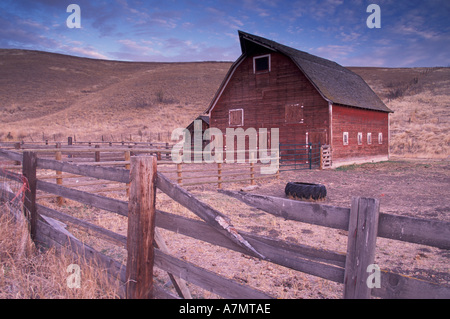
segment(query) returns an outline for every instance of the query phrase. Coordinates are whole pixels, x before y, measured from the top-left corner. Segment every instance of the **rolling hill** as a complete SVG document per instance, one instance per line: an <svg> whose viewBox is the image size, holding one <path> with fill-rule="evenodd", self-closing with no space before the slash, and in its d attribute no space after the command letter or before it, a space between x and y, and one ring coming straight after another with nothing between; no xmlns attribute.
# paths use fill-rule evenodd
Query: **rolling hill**
<svg viewBox="0 0 450 319"><path fill-rule="evenodd" d="M0 139L27 139L42 140L42 135L62 140L74 135L79 139L99 140L101 137L118 140L132 136L135 140L155 132L169 132L178 127L185 127L206 109L231 64L220 62L182 63L138 63L96 60L35 51L13 50L0 50L0 114L2 121L0 132Z"/></svg>
<svg viewBox="0 0 450 319"><path fill-rule="evenodd" d="M40 141L44 138L66 141L67 136L74 136L79 140L113 140L118 141L131 138L136 141L154 139L156 132L169 133L177 127L185 127L205 110L231 65L231 62L151 63L110 61L90 59L37 51L0 49L0 141L25 140ZM391 153L395 155L420 157L447 158L450 154L450 68L375 68L349 67L360 75L395 113L391 115ZM163 134L165 141L168 135Z"/></svg>

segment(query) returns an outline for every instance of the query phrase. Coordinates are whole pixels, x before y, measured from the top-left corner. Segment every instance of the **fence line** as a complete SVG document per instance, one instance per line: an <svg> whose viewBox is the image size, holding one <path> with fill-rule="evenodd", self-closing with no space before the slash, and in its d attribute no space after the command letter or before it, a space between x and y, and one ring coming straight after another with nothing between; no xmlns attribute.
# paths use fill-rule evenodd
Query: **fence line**
<svg viewBox="0 0 450 319"><path fill-rule="evenodd" d="M170 175L172 179L182 186L189 186L215 184L220 189L224 183L247 182L251 185L255 185L257 180L272 178L279 178L279 169L273 174L267 174L261 175L256 168L260 168L262 164L256 164L257 160L250 160L250 155L247 163L235 165L229 164L227 160L213 164L218 168L210 169L200 169L194 170L184 169L185 165L199 164L193 161L186 163L181 163L177 164L170 160L172 146L167 143L152 143L153 148L149 148L147 143L141 143L142 147L136 143L122 147L117 145L101 146L96 143L92 143L90 147L69 145L64 147L59 142L54 145L42 145L38 147L35 145L23 145L19 143L14 143L14 149L20 152L34 152L38 153L40 158L49 158L82 165L103 166L123 166L129 170L131 155L139 154L156 155L158 160L158 165L177 165L174 169L164 167L162 171ZM58 170L54 179L60 184L64 184L62 179L71 178L76 178L77 176L64 175ZM87 185L82 183L70 184L70 187L92 186L96 185L95 182L89 182L92 184ZM111 189L111 191L126 190L128 195L129 189L127 184L127 187L116 187ZM21 169L20 164L17 167L9 166L10 169ZM213 171L217 174L213 175L209 174L199 174ZM40 178L48 179L51 177L41 175ZM62 204L62 199L58 197L58 203ZM270 160L279 160L279 158L273 158ZM197 152L191 151L192 156ZM100 181L98 185L105 185ZM183 182L183 180L188 180L188 182ZM107 192L106 189L101 192Z"/></svg>
<svg viewBox="0 0 450 319"><path fill-rule="evenodd" d="M141 243L151 242L152 228L159 227L240 252L247 255L326 279L344 284L344 298L367 298L371 296L386 298L450 298L450 287L439 285L386 271L381 271L381 288L369 288L365 285L368 274L365 267L373 262L373 253L377 236L426 245L450 250L450 223L379 213L379 202L373 199L354 198L351 209L239 192L225 191L220 192L238 199L251 206L286 219L334 228L348 230L348 250L346 255L340 253L268 238L236 230L228 217L202 202L160 173L145 174L136 170L136 160L145 172L156 171L155 158L149 168L149 157L132 157L131 170L71 164L54 160L38 159L35 153L27 152L21 154L0 150L0 155L14 161L23 161L23 173L28 179L30 188L27 197L26 206L31 214L32 236L37 241L52 245L68 245L77 253L96 261L102 268L107 269L112 277L120 280L127 289L124 296L131 297L176 297L156 286L151 288L153 284L149 269L144 268L143 273L138 273L142 267L131 265L124 266L58 230L38 218L38 216L60 220L122 246L127 242L125 237L35 203L33 195L39 189L128 217L129 221L133 218L132 225L144 224L146 231L136 231L135 226L129 226L129 236L143 235L132 241L137 243L133 249L127 246L128 254L147 251L154 257L144 254L144 259L137 262L155 266L172 274L177 274L183 279L227 298L269 298L267 294L251 287L244 286L186 261L179 260L158 248L146 247ZM135 203L147 202L145 210L126 202L68 188L63 186L38 180L33 181L37 168L51 169L124 183L136 182L132 192ZM155 186L170 197L196 214L202 221L192 219L156 210L153 203L146 200L151 194ZM1 173L8 178L15 179L20 175L12 173ZM142 193L142 188L146 189L146 198L138 197L137 193ZM152 209L157 216L155 225L152 221ZM136 178L136 174L141 174L142 178Z"/></svg>

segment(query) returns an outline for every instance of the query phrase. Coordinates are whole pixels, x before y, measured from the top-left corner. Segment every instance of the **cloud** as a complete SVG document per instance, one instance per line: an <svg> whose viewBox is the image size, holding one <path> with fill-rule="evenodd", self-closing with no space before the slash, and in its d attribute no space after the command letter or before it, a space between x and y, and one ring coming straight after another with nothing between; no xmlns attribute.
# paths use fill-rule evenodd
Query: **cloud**
<svg viewBox="0 0 450 319"><path fill-rule="evenodd" d="M361 33L356 32L352 31L347 32L349 33L343 32L342 31L339 35L339 37L343 40L341 41L348 42L352 42L360 38L361 37Z"/></svg>
<svg viewBox="0 0 450 319"><path fill-rule="evenodd" d="M151 40L143 40L137 41L129 39L117 41L121 44L119 51L109 52L110 55L117 59L135 61L164 62L180 62L203 61L234 61L239 55L239 49L234 43L230 46L209 45L207 42L195 42L191 40L183 39L173 37L168 39L160 38L155 38Z"/></svg>
<svg viewBox="0 0 450 319"><path fill-rule="evenodd" d="M43 35L44 30L45 31L49 29L40 23L29 19L22 19L12 14L6 14L0 17L0 46L6 48L29 47L27 48L43 49L57 46L57 44L54 40Z"/></svg>
<svg viewBox="0 0 450 319"><path fill-rule="evenodd" d="M395 32L402 35L411 36L417 36L421 37L425 39L436 39L439 37L439 33L433 30L421 30L415 27L411 26L404 25L400 25L395 28Z"/></svg>
<svg viewBox="0 0 450 319"><path fill-rule="evenodd" d="M314 18L318 20L326 19L332 17L336 12L339 6L340 6L344 3L343 0L334 0L316 1L316 0L309 3L308 2L309 14Z"/></svg>
<svg viewBox="0 0 450 319"><path fill-rule="evenodd" d="M82 56L97 59L109 60L110 58L90 47L81 48L79 47L66 47L64 46L60 49L64 49L64 51L66 51L78 56Z"/></svg>
<svg viewBox="0 0 450 319"><path fill-rule="evenodd" d="M140 43L134 40L128 39L124 39L122 40L118 40L117 42L121 44L121 46L120 50L122 53L131 52L135 55L137 56L144 57L149 57L153 55L159 55L162 53L151 46L154 46L154 42L150 41L142 41L141 39Z"/></svg>
<svg viewBox="0 0 450 319"><path fill-rule="evenodd" d="M205 14L203 18L200 19L200 24L204 25L210 28L214 27L215 30L219 25L222 32L227 31L222 28L224 27L233 30L237 30L243 27L244 23L242 19L238 17L231 15L226 11L213 7L207 7L205 10Z"/></svg>
<svg viewBox="0 0 450 319"><path fill-rule="evenodd" d="M315 54L321 57L335 61L346 57L351 53L354 52L354 48L348 45L328 45L326 46L322 46L317 48L313 50Z"/></svg>

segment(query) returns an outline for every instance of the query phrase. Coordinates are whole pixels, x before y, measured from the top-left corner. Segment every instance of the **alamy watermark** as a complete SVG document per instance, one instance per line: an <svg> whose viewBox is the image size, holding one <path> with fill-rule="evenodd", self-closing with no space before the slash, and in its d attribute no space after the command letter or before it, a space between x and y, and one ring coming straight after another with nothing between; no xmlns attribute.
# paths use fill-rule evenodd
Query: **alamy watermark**
<svg viewBox="0 0 450 319"><path fill-rule="evenodd" d="M66 24L68 28L81 28L81 9L79 5L75 4L71 4L67 7L66 12L71 13L66 20Z"/></svg>
<svg viewBox="0 0 450 319"><path fill-rule="evenodd" d="M76 288L81 288L81 269L79 265L77 264L71 264L67 267L66 272L70 273L66 280L67 287L71 289Z"/></svg>
<svg viewBox="0 0 450 319"><path fill-rule="evenodd" d="M367 27L372 29L375 28L381 28L381 9L379 5L375 4L371 4L367 7L366 11L367 13L371 13L368 17L366 21L366 23Z"/></svg>
<svg viewBox="0 0 450 319"><path fill-rule="evenodd" d="M380 267L376 264L371 264L367 267L366 272L370 274L366 280L366 284L368 288L381 288L381 271Z"/></svg>
<svg viewBox="0 0 450 319"><path fill-rule="evenodd" d="M188 129L184 128L178 128L173 131L171 137L172 141L178 141L172 149L171 153L173 162L178 163L223 163L225 158L227 163L234 163L236 158L236 163L246 163L247 154L249 163L257 163L259 159L262 164L269 164L269 167L261 167L260 174L275 174L279 168L279 128L270 128L270 150L268 147L268 141L269 137L267 128L248 128L245 130L242 128L226 128L224 146L224 134L219 128L208 128L203 133L200 119L194 122L194 130L193 137ZM204 142L210 142L204 147L203 149ZM248 148L246 148L246 143L248 137Z"/></svg>

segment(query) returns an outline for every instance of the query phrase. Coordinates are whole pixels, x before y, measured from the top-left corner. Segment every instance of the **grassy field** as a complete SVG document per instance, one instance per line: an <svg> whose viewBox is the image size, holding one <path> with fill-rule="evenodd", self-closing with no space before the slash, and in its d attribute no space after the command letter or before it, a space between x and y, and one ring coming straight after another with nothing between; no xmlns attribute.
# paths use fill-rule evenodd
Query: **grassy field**
<svg viewBox="0 0 450 319"><path fill-rule="evenodd" d="M87 139L96 140L104 139L118 141L129 139L146 141L154 138L154 133L167 133L178 127L185 127L207 108L218 87L229 69L232 62L171 63L145 63L96 60L35 51L0 49L0 115L2 119L0 130L0 141L10 141L26 140L40 141L44 139L65 141L68 136L74 136L79 140ZM355 67L350 69L362 76L372 88L394 112L391 116L391 151L393 155L416 157L445 158L449 156L450 98L450 68L367 68Z"/></svg>

